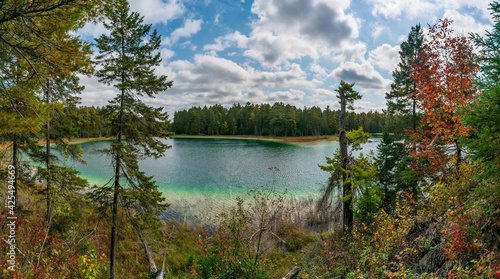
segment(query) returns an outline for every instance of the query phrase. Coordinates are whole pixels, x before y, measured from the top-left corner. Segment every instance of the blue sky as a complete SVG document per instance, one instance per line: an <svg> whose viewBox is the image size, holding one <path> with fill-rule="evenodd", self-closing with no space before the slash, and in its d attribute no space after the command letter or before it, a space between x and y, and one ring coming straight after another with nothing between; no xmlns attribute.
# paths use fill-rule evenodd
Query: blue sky
<svg viewBox="0 0 500 279"><path fill-rule="evenodd" d="M385 93L389 90L392 79L391 73L396 67L399 60L399 45L405 40L412 26L420 24L424 27L434 24L444 17L454 21L453 28L457 35L466 35L470 32L482 34L492 29L492 21L488 9L489 0L481 0L300 0L130 0L131 9L144 16L145 23L152 24L162 36L161 53L162 65L155 70L173 80L173 87L146 102L151 105L164 107L171 117L175 111L197 106L220 104L229 108L233 103L268 103L281 102L298 106L316 106L337 109L339 105L334 90L341 80L356 83L354 88L362 94L363 98L354 104L357 111L381 110L385 108ZM116 95L115 89L99 83L95 77L81 76L81 82L86 88L81 96L83 105L104 105ZM88 24L78 32L82 39L90 41L107 31L101 26Z"/></svg>

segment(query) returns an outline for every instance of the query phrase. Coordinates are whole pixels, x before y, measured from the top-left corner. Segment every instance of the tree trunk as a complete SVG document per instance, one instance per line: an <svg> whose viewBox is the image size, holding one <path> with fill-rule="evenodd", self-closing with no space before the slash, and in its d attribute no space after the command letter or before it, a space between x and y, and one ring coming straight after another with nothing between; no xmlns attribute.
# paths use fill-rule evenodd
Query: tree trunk
<svg viewBox="0 0 500 279"><path fill-rule="evenodd" d="M118 202L120 186L120 178L121 150L115 150L115 164L116 162L115 171L115 179L113 196L112 213L111 245L110 260L110 278L115 279L116 273L116 249L117 227L117 214ZM120 145L122 141L123 124L123 120L124 100L125 91L124 89L121 90L120 109L118 123L119 121L118 133L116 142ZM122 69L121 78L122 83L125 82L125 74ZM124 55L124 47L123 36L122 39L122 55ZM122 148L119 145L118 148Z"/></svg>
<svg viewBox="0 0 500 279"><path fill-rule="evenodd" d="M301 268L297 266L295 266L292 270L285 275L282 279L292 279L297 278L298 273L300 272Z"/></svg>
<svg viewBox="0 0 500 279"><path fill-rule="evenodd" d="M345 128L346 120L346 98L344 92L340 89L339 93L341 101L341 110L339 118L339 139L341 158L341 167L344 171L348 168L347 161L348 157L347 148L347 141ZM346 199L344 198L351 195L351 184L346 182L347 178L347 174L342 170L343 192L343 232L344 234L352 232L353 212L351 206L352 197Z"/></svg>
<svg viewBox="0 0 500 279"><path fill-rule="evenodd" d="M132 225L136 230L143 245L146 257L148 261L149 265L150 275L152 279L163 279L164 275L165 260L165 256L164 259L162 269L159 271L157 268L153 258L151 250L150 250L148 241L146 237L143 233L139 226L133 221L132 220Z"/></svg>
<svg viewBox="0 0 500 279"><path fill-rule="evenodd" d="M147 260L148 260L150 267L150 273L152 278L156 277L158 270L153 259L152 254L149 248L149 244L146 238L142 232L139 228L136 228L138 232L140 238L143 245Z"/></svg>
<svg viewBox="0 0 500 279"><path fill-rule="evenodd" d="M112 220L111 241L110 264L111 279L114 279L116 274L116 240L117 234L116 230L117 216L117 209L118 203L119 187L120 165L120 156L116 154L115 182L114 187L113 199L112 210ZM119 133L118 142L121 142L121 136Z"/></svg>
<svg viewBox="0 0 500 279"><path fill-rule="evenodd" d="M416 109L416 101L413 97L413 112L412 116L413 120L412 118L413 126L413 132L416 133L417 127Z"/></svg>

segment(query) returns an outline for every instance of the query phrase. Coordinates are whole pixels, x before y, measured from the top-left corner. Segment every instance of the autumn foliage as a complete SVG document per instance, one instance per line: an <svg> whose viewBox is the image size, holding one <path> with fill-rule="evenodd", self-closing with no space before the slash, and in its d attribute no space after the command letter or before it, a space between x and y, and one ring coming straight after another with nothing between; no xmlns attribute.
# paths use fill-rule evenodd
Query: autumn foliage
<svg viewBox="0 0 500 279"><path fill-rule="evenodd" d="M421 103L422 115L421 129L416 132L410 131L410 142L414 148L411 155L418 160L415 167L431 174L437 171L444 171L446 163L450 161L450 156L456 156L457 167L460 161L461 149L457 138L468 136L471 128L464 125L457 110L469 107L475 97L476 89L474 85L474 74L479 71L479 66L475 61L476 55L473 51L472 41L464 36L452 36L453 30L450 26L451 21L444 19L437 24L429 27L428 42L420 56L423 63L414 64L411 74L417 88L413 93L413 97ZM454 154L446 151L450 145L454 145L455 150Z"/></svg>

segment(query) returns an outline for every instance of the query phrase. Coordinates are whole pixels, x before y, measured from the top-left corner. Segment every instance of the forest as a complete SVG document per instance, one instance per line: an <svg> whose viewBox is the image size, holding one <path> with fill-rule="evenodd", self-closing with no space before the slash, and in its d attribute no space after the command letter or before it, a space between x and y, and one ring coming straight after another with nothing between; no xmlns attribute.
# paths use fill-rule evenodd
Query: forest
<svg viewBox="0 0 500 279"><path fill-rule="evenodd" d="M168 126L167 131L176 134L199 135L244 135L267 136L310 136L333 135L338 133L338 117L341 110L331 111L328 106L324 111L317 107L298 109L293 106L280 103L255 105L248 103L244 107L237 103L228 109L218 105L203 108L197 107L175 112L173 120ZM106 137L111 136L111 130L107 124L109 118L104 107L67 106L56 112L58 116L53 118L52 125L74 125L75 132L74 136L79 138ZM399 122L395 118L383 113L372 111L366 113L349 112L347 116L346 129L351 130L363 127L364 131L371 133L382 133L384 128L391 132L397 128L393 127Z"/></svg>
<svg viewBox="0 0 500 279"><path fill-rule="evenodd" d="M255 105L248 103L243 106L239 104L235 104L228 109L218 105L207 107L193 107L187 110L178 111L174 114L171 131L177 134L234 135L279 136L308 136L331 135L338 133L339 117L340 110L332 111L328 106L323 110L318 107L305 108L300 109L294 106L281 103ZM396 122L386 114L374 111L360 113L350 112L347 117L346 128L352 130L361 127L369 133L382 133L384 128Z"/></svg>
<svg viewBox="0 0 500 279"><path fill-rule="evenodd" d="M281 103L199 107L176 112L171 123L163 108L150 106L144 101L174 86L173 81L153 70L162 62L158 51L162 38L125 0L86 1L70 0L48 0L7 1L0 4L0 151L0 278L361 278L500 278L500 27L500 2L494 1L488 6L495 26L484 34L454 35L452 22L444 18L424 32L422 25L415 25L401 44L397 68L392 72L393 80L390 91L385 94L387 109L383 112L355 113L355 101L362 98L353 82L341 80L335 90L341 109L299 108ZM318 167L330 175L317 199L293 200L287 194L259 185L244 197L237 197L229 207L207 223L168 218L163 214L169 207L154 178L138 166L141 159L162 157L170 146L165 143L172 133L215 135L302 136L338 135L339 148ZM113 174L103 185L90 185L73 166L62 163L66 157L82 162L82 149L71 140L106 136L111 142L109 148L96 151L110 159ZM95 75L101 83L115 86L116 95L103 107L80 107L78 94L83 90L77 74ZM74 32L89 22L102 22L108 32L89 43L82 41ZM356 153L374 132L384 134L375 154Z"/></svg>

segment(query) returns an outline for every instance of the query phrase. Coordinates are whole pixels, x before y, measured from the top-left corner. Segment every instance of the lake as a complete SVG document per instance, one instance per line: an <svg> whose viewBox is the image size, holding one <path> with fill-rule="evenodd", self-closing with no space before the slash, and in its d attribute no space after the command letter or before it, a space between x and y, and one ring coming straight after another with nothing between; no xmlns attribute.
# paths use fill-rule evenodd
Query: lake
<svg viewBox="0 0 500 279"><path fill-rule="evenodd" d="M296 197L317 195L328 180L329 173L322 171L317 164L325 164L325 156L331 156L339 146L338 142L319 143L315 145L299 146L270 141L254 140L199 138L179 138L166 141L172 147L166 151L164 157L157 159L150 158L140 162L140 168L148 175L153 175L159 189L172 205L178 205L199 206L203 203L212 210L223 207L224 201L232 200L237 196L244 196L249 190L262 186L272 187L276 191L282 193L286 190L289 194ZM95 151L109 146L112 141L99 141L79 144L84 151L83 158L88 164L67 162L74 165L91 184L105 184L112 176L113 171L110 158ZM381 138L372 138L371 142L364 144L364 152L375 149Z"/></svg>

